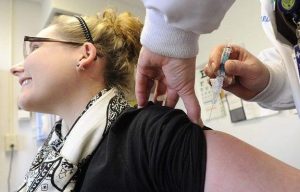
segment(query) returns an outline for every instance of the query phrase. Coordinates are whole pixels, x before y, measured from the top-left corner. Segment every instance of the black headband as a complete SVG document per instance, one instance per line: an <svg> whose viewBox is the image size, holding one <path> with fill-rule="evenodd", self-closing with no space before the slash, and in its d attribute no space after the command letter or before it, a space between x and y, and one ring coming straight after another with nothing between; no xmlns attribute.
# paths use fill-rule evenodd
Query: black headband
<svg viewBox="0 0 300 192"><path fill-rule="evenodd" d="M77 15L73 16L75 17L79 20L80 24L81 27L84 33L85 37L87 41L94 44L94 42L89 29L86 23L82 17Z"/></svg>

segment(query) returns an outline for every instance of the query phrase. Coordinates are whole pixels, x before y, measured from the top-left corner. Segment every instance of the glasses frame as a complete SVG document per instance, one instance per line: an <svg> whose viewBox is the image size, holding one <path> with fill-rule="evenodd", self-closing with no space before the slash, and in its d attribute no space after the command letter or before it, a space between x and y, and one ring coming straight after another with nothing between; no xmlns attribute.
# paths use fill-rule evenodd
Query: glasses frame
<svg viewBox="0 0 300 192"><path fill-rule="evenodd" d="M82 43L76 42L60 40L51 38L38 37L24 36L23 47L23 55L25 59L29 54L26 53L26 42L55 42L67 44L80 46L81 45L85 44L81 42Z"/></svg>

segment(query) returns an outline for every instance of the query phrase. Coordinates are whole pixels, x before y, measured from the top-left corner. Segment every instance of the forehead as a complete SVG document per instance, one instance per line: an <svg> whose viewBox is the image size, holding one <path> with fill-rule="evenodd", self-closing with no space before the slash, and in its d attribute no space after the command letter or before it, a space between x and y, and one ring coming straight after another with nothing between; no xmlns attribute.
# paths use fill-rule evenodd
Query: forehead
<svg viewBox="0 0 300 192"><path fill-rule="evenodd" d="M57 38L57 35L55 33L55 28L57 28L53 25L50 26L45 28L40 31L37 35L37 37L41 37L52 38Z"/></svg>

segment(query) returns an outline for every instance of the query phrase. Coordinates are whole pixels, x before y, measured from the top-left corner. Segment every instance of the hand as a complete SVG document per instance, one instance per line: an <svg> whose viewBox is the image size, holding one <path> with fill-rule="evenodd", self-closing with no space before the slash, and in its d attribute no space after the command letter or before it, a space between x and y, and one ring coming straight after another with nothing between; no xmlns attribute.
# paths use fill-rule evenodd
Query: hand
<svg viewBox="0 0 300 192"><path fill-rule="evenodd" d="M144 107L147 103L152 88L155 83L154 101L158 100L164 94L166 97L165 105L174 108L180 96L183 100L185 107L187 110L187 114L191 121L198 124L203 125L200 115L200 106L197 98L195 94L194 86L195 80L195 62L196 58L181 59L175 58L167 57L154 53L147 49L148 48L142 47L139 58L137 67L136 80L135 90L137 101L139 107Z"/></svg>
<svg viewBox="0 0 300 192"><path fill-rule="evenodd" d="M223 88L228 91L243 99L248 100L252 98L262 91L268 84L270 78L270 74L266 66L258 59L246 50L238 46L231 45L232 51L229 58L225 64L225 68L226 78L225 77ZM223 51L224 45L220 45L214 49L211 53L209 61L204 70L205 73L211 78L215 78L220 65L221 56Z"/></svg>

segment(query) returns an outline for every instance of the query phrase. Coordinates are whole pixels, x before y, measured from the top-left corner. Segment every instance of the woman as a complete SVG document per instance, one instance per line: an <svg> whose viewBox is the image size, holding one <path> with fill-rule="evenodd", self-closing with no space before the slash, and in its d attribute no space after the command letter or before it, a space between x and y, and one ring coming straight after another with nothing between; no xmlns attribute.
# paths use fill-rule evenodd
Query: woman
<svg viewBox="0 0 300 192"><path fill-rule="evenodd" d="M12 67L11 72L18 77L22 88L18 103L24 110L55 114L61 116L63 120L56 123L46 142L38 153L26 177L25 182L19 191L51 191L56 190L72 191L83 166L108 130L115 119L129 106L123 94L131 88L134 67L140 47L139 38L142 25L140 21L128 13L124 13L118 16L112 10L107 10L102 15L84 18L77 16L73 17L61 16L55 19L48 27L44 29L35 37L24 37L24 53L25 59L23 65Z"/></svg>
<svg viewBox="0 0 300 192"><path fill-rule="evenodd" d="M172 109L151 104L142 109L129 108L123 92L130 87L134 64L137 60L140 47L139 38L142 25L137 19L126 13L117 16L112 10L107 10L99 17L73 17L61 16L54 20L52 24L40 32L37 37L25 37L24 51L25 57L24 64L12 68L12 73L17 76L22 87L18 105L27 110L55 114L61 116L62 120L57 122L44 145L39 151L26 176L25 181L19 191L180 191L284 191L300 191L299 171L267 155L228 135L213 131L205 131L189 120L185 113L180 110Z"/></svg>

